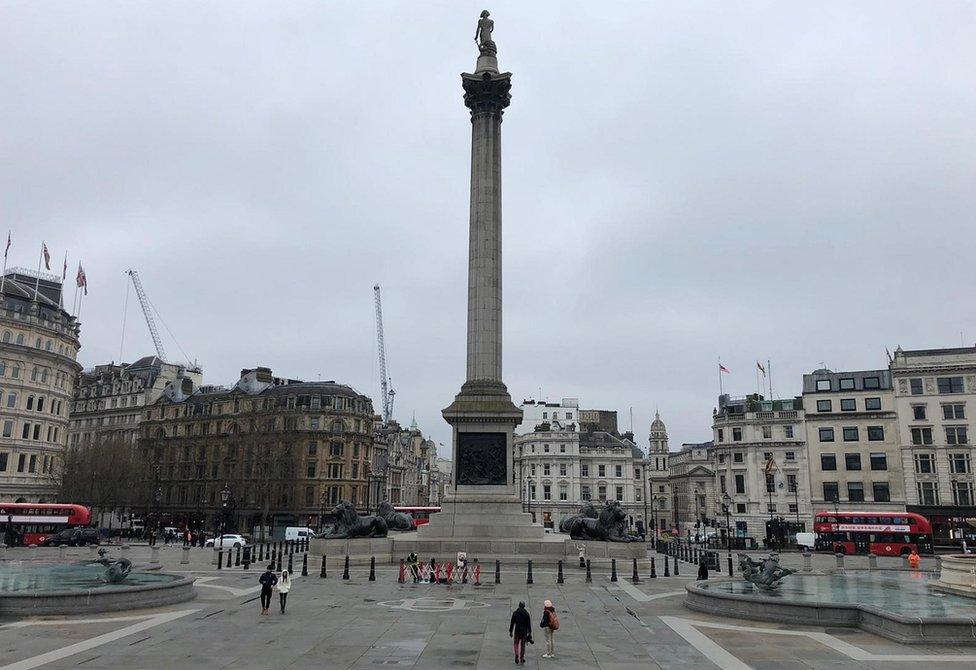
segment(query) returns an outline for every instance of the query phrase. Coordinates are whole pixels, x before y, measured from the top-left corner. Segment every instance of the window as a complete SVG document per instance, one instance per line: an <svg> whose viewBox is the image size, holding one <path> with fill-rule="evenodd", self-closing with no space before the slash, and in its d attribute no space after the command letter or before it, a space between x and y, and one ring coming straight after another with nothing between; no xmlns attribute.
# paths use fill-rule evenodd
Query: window
<svg viewBox="0 0 976 670"><path fill-rule="evenodd" d="M828 412L832 411L832 400L817 400L817 412Z"/></svg>
<svg viewBox="0 0 976 670"><path fill-rule="evenodd" d="M872 471L882 471L887 470L887 458L885 453L870 453L870 467Z"/></svg>
<svg viewBox="0 0 976 670"><path fill-rule="evenodd" d="M543 412L543 419L548 419L548 412Z"/></svg>
<svg viewBox="0 0 976 670"><path fill-rule="evenodd" d="M537 464L534 463L530 464L530 475L532 476L536 476L536 465Z"/></svg>
<svg viewBox="0 0 976 670"><path fill-rule="evenodd" d="M773 453L771 452L764 452L763 455L763 461L766 462L773 460Z"/></svg>
<svg viewBox="0 0 976 670"><path fill-rule="evenodd" d="M566 445L563 443L562 442L559 446L559 452L561 453L565 453L566 451Z"/></svg>
<svg viewBox="0 0 976 670"><path fill-rule="evenodd" d="M855 380L852 378L840 378L839 381L839 390L855 390Z"/></svg>
<svg viewBox="0 0 976 670"><path fill-rule="evenodd" d="M606 466L602 464L601 464L599 465L598 466L598 477L602 478L606 477Z"/></svg>
<svg viewBox="0 0 976 670"><path fill-rule="evenodd" d="M842 412L856 411L856 399L841 399L840 404L840 408Z"/></svg>
<svg viewBox="0 0 976 670"><path fill-rule="evenodd" d="M924 393L923 384L923 380L920 378L914 378L910 380L910 391L912 395L921 395Z"/></svg>
<svg viewBox="0 0 976 670"><path fill-rule="evenodd" d="M818 392L827 391L831 391L831 384L829 379L825 380L817 380L816 385L816 389Z"/></svg>
<svg viewBox="0 0 976 670"><path fill-rule="evenodd" d="M615 489L616 493L616 497L615 499L619 501L623 501L624 497L623 492L623 487L621 486L616 486Z"/></svg>
<svg viewBox="0 0 976 670"><path fill-rule="evenodd" d="M745 514L747 505L743 503L736 503L736 514ZM738 529L739 524L745 522L735 522Z"/></svg>
<svg viewBox="0 0 976 670"><path fill-rule="evenodd" d="M28 473L36 473L37 456L35 454L31 454L29 458Z"/></svg>
<svg viewBox="0 0 976 670"><path fill-rule="evenodd" d="M782 400L781 403L781 411L793 411L794 408L792 400Z"/></svg>
<svg viewBox="0 0 976 670"><path fill-rule="evenodd" d="M566 476L567 467L567 463L560 463L559 466L559 472L560 476Z"/></svg>
<svg viewBox="0 0 976 670"><path fill-rule="evenodd" d="M857 471L861 470L861 458L859 453L845 453L845 468L849 471Z"/></svg>
<svg viewBox="0 0 976 670"><path fill-rule="evenodd" d="M548 443L547 443L543 445L543 451L544 453L548 453L550 452L550 448Z"/></svg>
<svg viewBox="0 0 976 670"><path fill-rule="evenodd" d="M335 457L339 457L343 456L344 450L344 445L339 442L331 442L330 445L330 456Z"/></svg>
<svg viewBox="0 0 976 670"><path fill-rule="evenodd" d="M967 452L962 452L960 453L950 453L949 458L950 474L969 474L971 471L970 454Z"/></svg>
<svg viewBox="0 0 976 670"><path fill-rule="evenodd" d="M949 420L965 419L965 406L962 404L948 404L946 405L942 405L944 419Z"/></svg>
<svg viewBox="0 0 976 670"><path fill-rule="evenodd" d="M615 465L615 477L619 478L623 476L622 467L622 465Z"/></svg>
<svg viewBox="0 0 976 670"><path fill-rule="evenodd" d="M973 505L973 484L970 482L957 481L952 483L954 504L958 506L969 506Z"/></svg>
<svg viewBox="0 0 976 670"><path fill-rule="evenodd" d="M765 474L765 489L767 493L775 492L775 479L774 475L770 474Z"/></svg>
<svg viewBox="0 0 976 670"><path fill-rule="evenodd" d="M766 508L767 509L767 513L774 513L777 511L776 507L776 503L767 503Z"/></svg>
<svg viewBox="0 0 976 670"><path fill-rule="evenodd" d="M581 477L588 477L589 475L589 467L587 463L581 463L580 467L580 471Z"/></svg>
<svg viewBox="0 0 976 670"><path fill-rule="evenodd" d="M745 494L745 479L744 475L740 474L735 474L735 494Z"/></svg>
<svg viewBox="0 0 976 670"><path fill-rule="evenodd" d="M567 420L571 420L573 417L571 412L566 412L565 415L565 419Z"/></svg>
<svg viewBox="0 0 976 670"><path fill-rule="evenodd" d="M873 500L876 502L890 502L890 491L888 482L874 482L872 485Z"/></svg>
<svg viewBox="0 0 976 670"><path fill-rule="evenodd" d="M937 379L938 387L938 392L941 394L950 394L963 393L964 389L963 384L963 377L959 376L953 377L941 377Z"/></svg>
<svg viewBox="0 0 976 670"><path fill-rule="evenodd" d="M772 426L764 425L762 428L762 435L763 439L772 439Z"/></svg>
<svg viewBox="0 0 976 670"><path fill-rule="evenodd" d="M935 455L931 453L917 453L914 455L915 467L915 472L919 474L933 474L936 472L935 465Z"/></svg>
<svg viewBox="0 0 976 670"><path fill-rule="evenodd" d="M950 427L945 427L946 439L946 443L949 445L959 445L968 443L968 439L967 428L964 426L956 426Z"/></svg>
<svg viewBox="0 0 976 670"><path fill-rule="evenodd" d="M819 442L834 442L834 432L833 428L819 428Z"/></svg>
<svg viewBox="0 0 976 670"><path fill-rule="evenodd" d="M733 463L742 463L743 461L743 455L741 452L737 452L733 454Z"/></svg>
<svg viewBox="0 0 976 670"><path fill-rule="evenodd" d="M794 429L793 425L785 425L784 428L784 434L785 438L790 439L794 438Z"/></svg>
<svg viewBox="0 0 976 670"><path fill-rule="evenodd" d="M787 462L791 462L795 461L795 452L791 451L787 451L786 453L785 451L785 459Z"/></svg>
<svg viewBox="0 0 976 670"><path fill-rule="evenodd" d="M316 478L316 462L308 462L307 465L307 470L306 474L307 478Z"/></svg>
<svg viewBox="0 0 976 670"><path fill-rule="evenodd" d="M741 441L742 439L742 433L741 428L736 427L734 428L733 429L733 441Z"/></svg>
<svg viewBox="0 0 976 670"><path fill-rule="evenodd" d="M18 460L17 473L23 473L25 469L26 465L26 458L25 454L18 454Z"/></svg>
<svg viewBox="0 0 976 670"><path fill-rule="evenodd" d="M333 464L329 464L329 479L341 479L343 475L342 473L343 469L343 465L341 464L331 463Z"/></svg>
<svg viewBox="0 0 976 670"><path fill-rule="evenodd" d="M867 426L867 439L870 441L884 441L884 430L883 426Z"/></svg>
<svg viewBox="0 0 976 670"><path fill-rule="evenodd" d="M30 423L24 422L22 430L22 439L29 439L30 433Z"/></svg>
<svg viewBox="0 0 976 670"><path fill-rule="evenodd" d="M5 452L0 452L0 471L6 471L8 463L8 454Z"/></svg>
<svg viewBox="0 0 976 670"><path fill-rule="evenodd" d="M724 441L724 431L722 428L718 428L718 442L721 442L720 443Z"/></svg>
<svg viewBox="0 0 976 670"><path fill-rule="evenodd" d="M864 502L864 486L862 482L849 482L847 485L848 500L851 502Z"/></svg>
<svg viewBox="0 0 976 670"><path fill-rule="evenodd" d="M826 454L821 454L821 471L834 471L837 469L836 456L835 454L828 454L824 453Z"/></svg>
<svg viewBox="0 0 976 670"><path fill-rule="evenodd" d="M551 484L543 484L543 500L551 500Z"/></svg>
<svg viewBox="0 0 976 670"><path fill-rule="evenodd" d="M914 420L926 420L926 405L913 405L912 407Z"/></svg>
<svg viewBox="0 0 976 670"><path fill-rule="evenodd" d="M568 501L568 486L562 483L559 487L559 501Z"/></svg>
<svg viewBox="0 0 976 670"><path fill-rule="evenodd" d="M317 442L309 442L307 446L307 455L312 456L317 456Z"/></svg>
<svg viewBox="0 0 976 670"><path fill-rule="evenodd" d="M797 491L797 474L787 474L787 490L792 493Z"/></svg>
<svg viewBox="0 0 976 670"><path fill-rule="evenodd" d="M543 475L546 476L550 476L551 472L550 471L550 464L548 463L544 463L543 466Z"/></svg>
<svg viewBox="0 0 976 670"><path fill-rule="evenodd" d="M932 428L911 428L912 444L915 445L929 445L933 443L932 432Z"/></svg>
<svg viewBox="0 0 976 670"><path fill-rule="evenodd" d="M843 435L843 441L858 441L859 437L859 432L857 427L845 427L842 429Z"/></svg>
<svg viewBox="0 0 976 670"><path fill-rule="evenodd" d="M870 411L877 411L881 410L881 397L869 397L864 399L865 410Z"/></svg>
<svg viewBox="0 0 976 670"><path fill-rule="evenodd" d="M599 500L601 501L605 501L606 499L606 486L600 485L602 486L598 486L598 492Z"/></svg>
<svg viewBox="0 0 976 670"><path fill-rule="evenodd" d="M581 488L581 496L582 500L587 501L591 500L590 486L584 484Z"/></svg>
<svg viewBox="0 0 976 670"><path fill-rule="evenodd" d="M917 482L917 488L920 505L927 505L931 506L935 505L939 505L939 499L938 482Z"/></svg>
<svg viewBox="0 0 976 670"><path fill-rule="evenodd" d="M863 380L863 390L876 390L880 388L880 377L864 377Z"/></svg>
<svg viewBox="0 0 976 670"><path fill-rule="evenodd" d="M824 482L822 486L823 490L823 497L826 502L839 501L839 490L837 482Z"/></svg>
<svg viewBox="0 0 976 670"><path fill-rule="evenodd" d="M720 490L723 494L727 492L727 480L726 475L720 475Z"/></svg>
<svg viewBox="0 0 976 670"><path fill-rule="evenodd" d="M29 410L33 410L34 406L34 401L35 399L32 395L27 397L26 409Z"/></svg>
<svg viewBox="0 0 976 670"><path fill-rule="evenodd" d="M641 488L635 488L635 501L637 502L641 502L642 500L642 493L640 489Z"/></svg>
<svg viewBox="0 0 976 670"><path fill-rule="evenodd" d="M13 420L5 420L3 423L3 431L2 433L3 437L8 438L12 437L13 429Z"/></svg>

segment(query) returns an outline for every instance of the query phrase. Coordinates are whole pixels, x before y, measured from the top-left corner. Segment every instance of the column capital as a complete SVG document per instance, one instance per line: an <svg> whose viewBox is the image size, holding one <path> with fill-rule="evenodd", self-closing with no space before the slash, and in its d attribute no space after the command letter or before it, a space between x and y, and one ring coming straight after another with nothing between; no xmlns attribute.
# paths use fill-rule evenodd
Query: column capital
<svg viewBox="0 0 976 670"><path fill-rule="evenodd" d="M464 91L464 103L471 111L472 117L483 114L502 116L503 110L510 105L511 73L493 74L488 71L477 74L462 73L462 84Z"/></svg>

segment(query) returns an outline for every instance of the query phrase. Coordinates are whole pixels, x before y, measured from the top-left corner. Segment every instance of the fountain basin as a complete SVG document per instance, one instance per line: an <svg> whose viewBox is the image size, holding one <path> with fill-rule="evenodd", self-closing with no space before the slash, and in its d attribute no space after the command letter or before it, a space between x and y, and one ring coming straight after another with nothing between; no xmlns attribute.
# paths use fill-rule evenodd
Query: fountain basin
<svg viewBox="0 0 976 670"><path fill-rule="evenodd" d="M183 602L195 597L193 586L194 578L156 572L150 573L134 571L122 582L114 584L104 582L101 577L105 570L104 566L86 563L64 564L42 564L26 561L14 561L0 565L0 615L13 616L95 613L156 607Z"/></svg>
<svg viewBox="0 0 976 670"><path fill-rule="evenodd" d="M941 570L939 578L931 584L933 588L943 592L955 594L972 598L976 598L976 554L961 554L957 555L946 555L941 557ZM972 604L976 609L976 603Z"/></svg>
<svg viewBox="0 0 976 670"><path fill-rule="evenodd" d="M876 571L849 571L825 575L790 575L778 590L762 591L739 579L688 583L685 606L692 610L724 616L807 626L859 628L902 643L913 644L929 643L976 644L976 611L971 600L960 596L935 592L931 588L935 578L931 572Z"/></svg>

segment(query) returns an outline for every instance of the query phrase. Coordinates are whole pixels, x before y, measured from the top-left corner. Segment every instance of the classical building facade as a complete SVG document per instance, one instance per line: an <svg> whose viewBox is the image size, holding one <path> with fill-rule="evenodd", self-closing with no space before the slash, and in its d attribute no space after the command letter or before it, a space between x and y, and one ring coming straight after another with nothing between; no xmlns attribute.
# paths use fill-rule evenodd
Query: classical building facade
<svg viewBox="0 0 976 670"><path fill-rule="evenodd" d="M739 398L721 395L713 415L713 447L711 451L715 475L714 490L717 494L708 511L709 521L713 521L721 537L730 532L736 537L767 537L767 521L780 518L805 529L812 528L812 518L802 398L767 400L762 395L754 394Z"/></svg>
<svg viewBox="0 0 976 670"><path fill-rule="evenodd" d="M821 369L803 376L803 404L809 465L810 488L814 512L838 508L855 510L904 511L906 502L902 458L890 370L839 372Z"/></svg>
<svg viewBox="0 0 976 670"><path fill-rule="evenodd" d="M670 483L675 526L673 530L682 536L693 536L699 525L710 518L712 510L716 508L715 474L712 456L712 442L683 444L681 450L669 456L670 474Z"/></svg>
<svg viewBox="0 0 976 670"><path fill-rule="evenodd" d="M437 456L435 443L430 438L425 438L414 420L410 428L403 428L395 419L384 423L379 417L375 417L373 431L374 455L370 468L370 477L374 484L371 488L369 509L375 509L379 502L388 501L397 506L427 506L431 504L431 497L436 488L436 478L433 473Z"/></svg>
<svg viewBox="0 0 976 670"><path fill-rule="evenodd" d="M336 382L306 382L276 378L267 367L242 371L241 379L231 388L196 386L186 377L167 384L161 397L144 408L140 444L155 471L156 509L163 521L197 523L213 528L217 519L224 519L230 528L251 531L264 526L266 531L285 525L320 525L335 504L345 499L360 507L365 504L368 484L367 467L371 460L373 407L370 398ZM228 504L223 505L221 493L227 489Z"/></svg>
<svg viewBox="0 0 976 670"><path fill-rule="evenodd" d="M973 466L976 454L971 437L972 417L976 410L976 347L903 351L899 346L890 365L899 433L900 460L905 480L905 500L908 510L924 514L932 523L936 542L957 538L968 525L967 519L976 518L975 484Z"/></svg>
<svg viewBox="0 0 976 670"><path fill-rule="evenodd" d="M81 367L76 361L79 346L79 322L62 307L62 285L58 276L11 268L4 276L0 308L0 501L44 502L53 501L58 491L61 458L68 436L68 415L75 378Z"/></svg>
<svg viewBox="0 0 976 670"><path fill-rule="evenodd" d="M579 430L580 415L578 398L563 398L560 403L553 403L531 400L523 400L520 408L523 414L522 422L516 426L515 434L526 434L534 432L538 426L545 424L555 430Z"/></svg>
<svg viewBox="0 0 976 670"><path fill-rule="evenodd" d="M202 385L202 371L197 367L168 363L155 356L146 356L132 363L98 365L79 374L71 405L67 444L71 447L94 445L106 440L118 440L134 445L139 435L139 424L144 415L143 406L155 402L162 394L167 384L184 377L188 378L197 386Z"/></svg>

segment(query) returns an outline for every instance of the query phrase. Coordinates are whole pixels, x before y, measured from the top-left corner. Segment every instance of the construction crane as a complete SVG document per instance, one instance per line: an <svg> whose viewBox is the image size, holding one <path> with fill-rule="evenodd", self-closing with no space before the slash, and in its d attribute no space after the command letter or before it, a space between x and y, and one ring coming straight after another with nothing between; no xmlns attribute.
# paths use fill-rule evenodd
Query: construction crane
<svg viewBox="0 0 976 670"><path fill-rule="evenodd" d="M153 317L150 304L144 290L138 274L135 270L129 269L127 272L131 279L140 303L152 338L159 358L165 362L167 358L161 338Z"/></svg>
<svg viewBox="0 0 976 670"><path fill-rule="evenodd" d="M391 387L391 382L388 376L385 349L380 288L378 284L374 286L374 291L377 337L378 357L379 361L383 416L384 422L389 422L392 418L395 391Z"/></svg>

